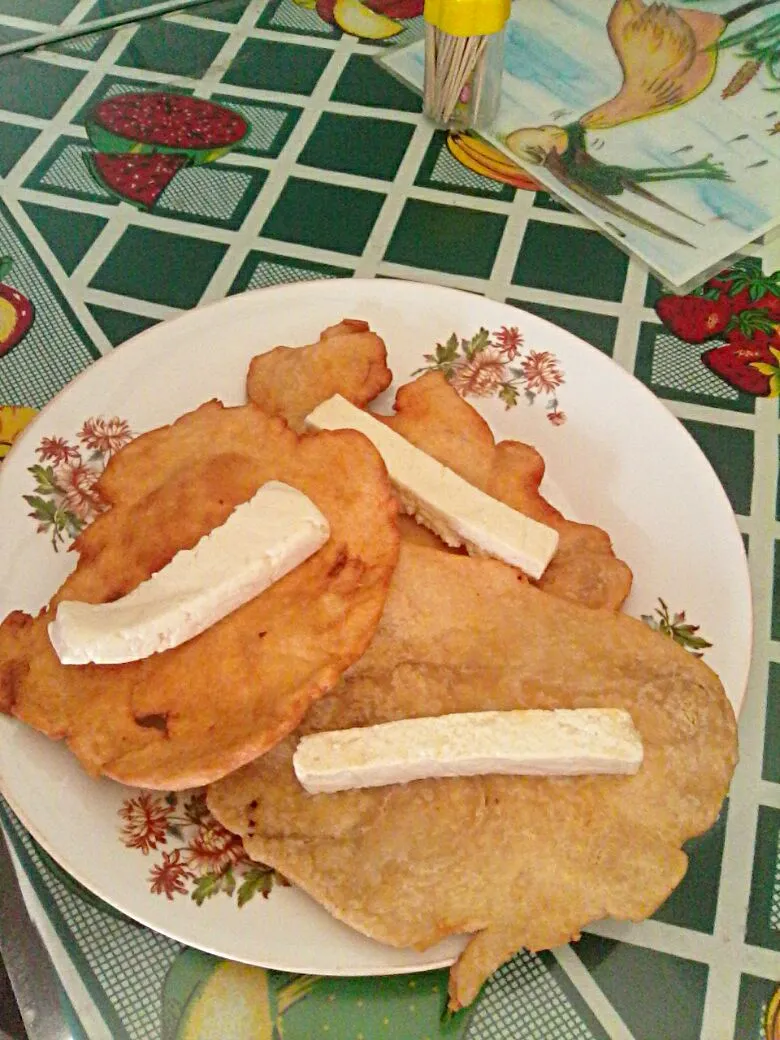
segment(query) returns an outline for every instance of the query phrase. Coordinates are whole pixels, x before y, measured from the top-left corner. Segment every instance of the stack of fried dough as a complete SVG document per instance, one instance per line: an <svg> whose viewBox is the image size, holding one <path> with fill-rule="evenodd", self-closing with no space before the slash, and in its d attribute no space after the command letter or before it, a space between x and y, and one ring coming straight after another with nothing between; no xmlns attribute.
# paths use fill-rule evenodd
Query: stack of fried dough
<svg viewBox="0 0 780 1040"><path fill-rule="evenodd" d="M307 347L279 347L252 360L247 381L249 404L231 409L212 400L166 427L142 435L112 458L98 486L107 508L77 539L77 568L36 619L15 611L0 625L0 708L55 739L65 740L85 769L135 786L174 790L209 784L208 805L221 824L240 835L250 857L274 867L344 922L386 944L423 949L452 933L471 936L451 973L450 1007L470 1004L488 975L521 948L540 950L576 939L584 925L605 916L638 921L655 911L687 870L681 843L711 826L719 812L738 755L734 714L716 674L675 642L619 611L632 585L630 569L615 557L607 532L565 519L539 493L545 462L531 446L513 441L496 443L488 426L437 372L400 387L387 425L482 490L559 531L559 549L538 583L504 563L451 550L397 507L384 465L372 445L356 431L305 432L305 415L336 392L363 408L392 383L383 341L361 320L344 320ZM187 643L141 661L116 666L61 666L46 631L61 599L105 602L121 597L219 524L268 479L285 480L308 495L330 522L331 537L319 552L259 596ZM437 779L329 794L307 795L295 777L291 758L301 734L461 711L600 706L628 709L644 743L644 762L634 776L523 777L489 776Z"/></svg>

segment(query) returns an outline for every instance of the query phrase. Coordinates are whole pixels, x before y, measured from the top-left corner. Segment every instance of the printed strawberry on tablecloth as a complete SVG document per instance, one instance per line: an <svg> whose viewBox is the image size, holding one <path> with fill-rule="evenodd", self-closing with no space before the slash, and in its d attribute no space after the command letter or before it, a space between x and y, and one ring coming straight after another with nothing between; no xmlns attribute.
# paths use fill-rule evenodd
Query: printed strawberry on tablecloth
<svg viewBox="0 0 780 1040"><path fill-rule="evenodd" d="M724 341L704 351L701 359L710 370L731 386L744 393L762 397L780 397L780 270L765 276L760 259L745 256L692 292L684 296L662 295L656 303L655 310L662 322L674 335L688 343L697 344L716 339Z"/></svg>

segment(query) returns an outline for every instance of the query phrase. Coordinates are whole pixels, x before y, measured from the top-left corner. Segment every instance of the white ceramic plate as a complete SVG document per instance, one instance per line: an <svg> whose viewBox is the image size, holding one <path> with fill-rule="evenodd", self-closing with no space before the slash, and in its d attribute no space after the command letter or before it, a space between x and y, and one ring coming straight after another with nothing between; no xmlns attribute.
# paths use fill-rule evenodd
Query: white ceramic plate
<svg viewBox="0 0 780 1040"><path fill-rule="evenodd" d="M346 316L366 319L386 341L395 384L376 405L390 411L395 387L437 359L452 368L453 381L489 422L496 436L534 443L548 462L543 491L568 516L603 526L636 575L626 610L635 616L653 615L661 597L672 614L681 610L711 644L704 658L720 675L733 705L739 710L747 679L751 645L751 599L743 546L730 505L709 463L683 427L646 388L589 344L529 313L464 292L414 283L350 280L312 282L249 293L194 311L145 332L87 370L66 388L24 433L0 468L0 619L14 608L35 612L47 601L74 564L66 532L56 553L52 544L51 509L88 511L90 470L100 471L109 447L125 437L120 420L135 434L171 421L211 397L241 404L249 358L280 343L298 345L316 340L320 330ZM449 965L463 945L457 937L423 953L394 950L371 941L340 924L296 889L275 885L268 899L255 896L239 909L238 890L253 888L244 866L234 865L235 888L212 877L232 858L224 839L187 815L184 796L175 802L86 777L67 750L4 716L0 720L0 784L9 803L45 849L78 881L132 918L188 944L228 958L284 970L322 974L387 974ZM70 495L44 488L30 504L36 483L30 466L54 467L57 481ZM192 896L217 888L199 904Z"/></svg>

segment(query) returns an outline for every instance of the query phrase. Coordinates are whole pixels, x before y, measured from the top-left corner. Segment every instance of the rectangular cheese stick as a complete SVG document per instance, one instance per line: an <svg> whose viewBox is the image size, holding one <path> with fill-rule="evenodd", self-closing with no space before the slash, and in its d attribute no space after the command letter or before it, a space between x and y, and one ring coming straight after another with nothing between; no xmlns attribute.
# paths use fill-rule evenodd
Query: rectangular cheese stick
<svg viewBox="0 0 780 1040"><path fill-rule="evenodd" d="M269 481L248 501L238 506L224 523L203 537L193 548L178 552L167 565L120 599L103 605L61 600L54 621L48 625L49 637L62 665L128 663L177 646L193 638L260 593L312 555L329 539L329 525L324 515L304 493L280 481Z"/></svg>
<svg viewBox="0 0 780 1040"><path fill-rule="evenodd" d="M380 452L404 510L433 531L449 546L465 546L471 554L493 556L519 568L536 580L541 577L557 549L559 532L528 517L477 488L415 446L370 414L337 394L314 409L306 418L306 424L316 430L354 429L364 434Z"/></svg>
<svg viewBox="0 0 780 1040"><path fill-rule="evenodd" d="M407 719L360 728L322 732L302 737L294 754L293 764L297 779L310 794L386 785L433 777L472 776L486 774L534 775L633 774L639 770L643 756L642 740L627 710L611 708L492 711Z"/></svg>

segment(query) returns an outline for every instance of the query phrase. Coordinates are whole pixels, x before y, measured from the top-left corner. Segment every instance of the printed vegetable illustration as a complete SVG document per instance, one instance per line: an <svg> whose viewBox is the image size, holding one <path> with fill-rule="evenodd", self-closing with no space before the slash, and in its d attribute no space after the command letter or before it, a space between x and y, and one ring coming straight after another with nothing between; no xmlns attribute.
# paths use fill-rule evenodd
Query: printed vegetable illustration
<svg viewBox="0 0 780 1040"><path fill-rule="evenodd" d="M723 91L721 96L726 99L735 95L746 86L763 69L770 84L763 87L768 93L778 90L777 84L780 79L780 15L775 13L757 23L718 42L719 49L738 48L734 54L742 62ZM741 5L745 10L748 5Z"/></svg>
<svg viewBox="0 0 780 1040"><path fill-rule="evenodd" d="M0 357L6 354L21 341L28 331L34 319L34 309L32 303L17 290L5 283L5 279L12 269L13 261L11 257L1 257L0 262Z"/></svg>
<svg viewBox="0 0 780 1040"><path fill-rule="evenodd" d="M244 139L250 130L249 125L240 113L214 102L170 92L137 92L108 97L96 105L87 119L87 134L97 153L87 157L88 166L95 179L115 196L141 208L151 209L179 171L187 167L207 164L223 156Z"/></svg>

